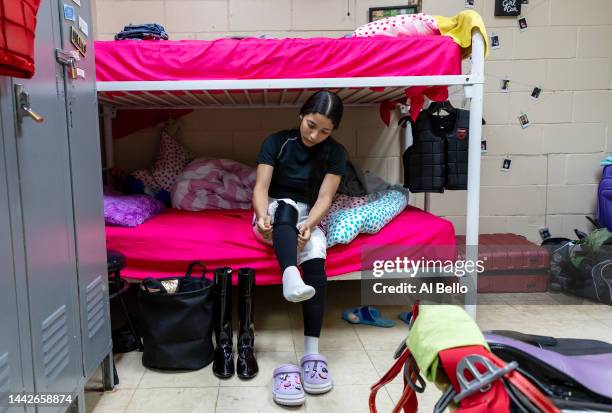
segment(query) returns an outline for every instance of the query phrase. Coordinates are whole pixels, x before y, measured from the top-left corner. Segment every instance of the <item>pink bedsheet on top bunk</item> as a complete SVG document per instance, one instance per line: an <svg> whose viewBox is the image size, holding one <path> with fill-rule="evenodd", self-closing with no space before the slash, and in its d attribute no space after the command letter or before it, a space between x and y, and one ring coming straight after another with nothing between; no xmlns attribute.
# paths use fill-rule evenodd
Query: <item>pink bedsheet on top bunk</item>
<svg viewBox="0 0 612 413"><path fill-rule="evenodd" d="M183 274L189 263L195 260L202 260L210 270L223 266L229 266L236 270L241 267L253 267L256 271L257 285L277 284L281 282L280 270L272 248L257 241L252 233L251 222L253 212L248 210L209 210L194 212L172 209L153 218L136 228L106 227L107 247L122 252L126 257L127 266L121 273L128 279L142 279L148 277L162 278ZM455 233L451 222L413 207L408 208L375 235L360 235L348 245L336 245L328 250L326 269L329 277L370 268L372 264L362 264L364 256L372 256L376 259L393 259L408 249L413 259L453 259L455 251Z"/></svg>
<svg viewBox="0 0 612 413"><path fill-rule="evenodd" d="M142 81L240 79L279 79L444 75L456 75L461 73L460 47L448 36L387 37L376 36L372 37L339 38L233 39L221 39L210 41L95 41L96 76L98 81Z"/></svg>

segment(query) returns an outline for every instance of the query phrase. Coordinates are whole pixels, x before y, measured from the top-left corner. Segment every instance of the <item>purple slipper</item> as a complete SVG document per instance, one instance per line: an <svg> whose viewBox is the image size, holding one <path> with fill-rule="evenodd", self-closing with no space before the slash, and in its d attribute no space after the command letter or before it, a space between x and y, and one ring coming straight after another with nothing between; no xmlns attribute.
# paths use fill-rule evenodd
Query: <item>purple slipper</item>
<svg viewBox="0 0 612 413"><path fill-rule="evenodd" d="M299 367L291 364L286 364L278 367L274 370L273 377L274 377L272 395L273 393L273 400L280 405L291 406L299 406L303 404L305 400L305 395L301 380L301 372Z"/></svg>
<svg viewBox="0 0 612 413"><path fill-rule="evenodd" d="M310 354L303 357L300 362L302 368L303 384L304 389L307 393L314 394L320 394L325 393L331 390L333 386L332 376L329 372L326 358L319 354Z"/></svg>

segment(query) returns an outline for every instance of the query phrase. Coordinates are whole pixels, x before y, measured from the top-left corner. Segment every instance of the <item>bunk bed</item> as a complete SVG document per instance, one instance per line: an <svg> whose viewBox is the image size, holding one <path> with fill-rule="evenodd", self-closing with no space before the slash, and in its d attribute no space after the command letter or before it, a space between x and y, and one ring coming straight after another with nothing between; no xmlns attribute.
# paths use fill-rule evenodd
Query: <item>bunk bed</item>
<svg viewBox="0 0 612 413"><path fill-rule="evenodd" d="M310 39L221 39L214 41L140 42L96 42L97 88L99 101L103 108L106 166L113 166L112 116L115 110L188 108L193 109L299 107L312 91L327 87L339 94L347 106L378 106L382 103L405 98L410 87L461 86L470 100L470 132L466 222L466 244L470 246L468 258L477 258L480 175L481 136L483 101L485 42L480 30L473 30L471 45L472 57L470 74L461 74L461 48L448 36L424 36L401 38L377 36L368 38ZM417 244L454 243L454 231L449 221L410 207L378 234L367 236L359 235L354 251L347 246L334 246L328 252L328 272L339 279L355 278L363 268L357 249L366 247L368 243L401 242L413 245ZM141 250L127 260L126 277L141 278L147 274L159 276L180 272L176 265L187 258L172 250L178 261L155 255L170 245L158 244L147 250L145 243L156 243L147 233L159 234L152 227L166 225L162 219L178 222L190 213L175 211L165 217L134 229L107 228L108 247L131 246L130 251ZM257 280L266 283L280 282L280 275L269 272L271 267L261 266L262 278ZM193 238L192 242L206 242L206 236ZM395 240L388 235L393 232L404 234ZM211 210L208 219L219 218ZM430 206L426 196L425 211ZM410 231L415 221L420 223ZM217 236L229 238L229 233ZM250 220L241 224L249 227Z"/></svg>

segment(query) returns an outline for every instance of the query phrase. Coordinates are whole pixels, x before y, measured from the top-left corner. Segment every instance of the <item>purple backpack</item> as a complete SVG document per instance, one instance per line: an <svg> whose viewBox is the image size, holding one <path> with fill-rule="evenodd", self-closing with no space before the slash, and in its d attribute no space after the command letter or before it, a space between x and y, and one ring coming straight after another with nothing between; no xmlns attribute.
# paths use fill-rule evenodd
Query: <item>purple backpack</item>
<svg viewBox="0 0 612 413"><path fill-rule="evenodd" d="M604 168L598 190L598 196L597 219L602 226L607 228L610 231L612 231L612 165L604 167Z"/></svg>

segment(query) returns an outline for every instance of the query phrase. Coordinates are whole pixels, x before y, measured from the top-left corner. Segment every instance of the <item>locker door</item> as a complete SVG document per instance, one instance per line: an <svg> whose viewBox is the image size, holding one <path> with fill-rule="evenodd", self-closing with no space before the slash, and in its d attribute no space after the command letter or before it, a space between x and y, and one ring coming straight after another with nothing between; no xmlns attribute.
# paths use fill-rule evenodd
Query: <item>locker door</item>
<svg viewBox="0 0 612 413"><path fill-rule="evenodd" d="M19 314L18 310L13 249L8 193L8 172L5 160L2 123L0 118L0 261L2 265L0 273L0 327L3 331L0 335L0 413L24 411L24 409L8 409L8 399L4 393L11 392L20 392L25 390L21 361L20 338L18 320ZM3 81L0 88L8 83Z"/></svg>
<svg viewBox="0 0 612 413"><path fill-rule="evenodd" d="M80 70L77 79L72 78L69 68L65 68L71 174L75 227L75 234L78 268L78 280L84 365L86 377L90 376L112 348L106 263L106 246L103 209L101 162L97 98L96 94L92 20L91 19L91 0L80 0L80 6L71 1L59 1L60 12L63 13L64 4L70 8L68 14L73 13L74 21L62 17L62 48L66 51L77 51L71 40L71 35L77 35L88 45L84 56L80 53L80 60L74 65Z"/></svg>
<svg viewBox="0 0 612 413"><path fill-rule="evenodd" d="M82 381L82 365L79 322L78 317L78 295L71 192L70 169L64 89L63 69L55 60L55 50L59 45L59 20L57 0L41 2L38 14L35 51L36 75L30 80L14 79L13 83L22 84L30 96L30 107L44 117L43 123L37 123L31 118L26 117L21 124L21 134L16 138L21 194L23 227L30 313L35 391L40 392L74 392ZM37 410L50 412L66 410L58 407Z"/></svg>

